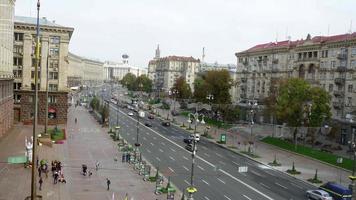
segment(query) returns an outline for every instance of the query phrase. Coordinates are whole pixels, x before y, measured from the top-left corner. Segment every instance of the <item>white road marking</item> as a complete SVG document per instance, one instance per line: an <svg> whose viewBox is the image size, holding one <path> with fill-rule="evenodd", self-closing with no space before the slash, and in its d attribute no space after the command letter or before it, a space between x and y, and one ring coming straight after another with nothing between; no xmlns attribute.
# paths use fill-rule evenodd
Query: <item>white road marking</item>
<svg viewBox="0 0 356 200"><path fill-rule="evenodd" d="M148 148L147 150L146 148L147 152L151 153L151 152Z"/></svg>
<svg viewBox="0 0 356 200"><path fill-rule="evenodd" d="M157 157L155 158L159 161L162 161Z"/></svg>
<svg viewBox="0 0 356 200"><path fill-rule="evenodd" d="M252 200L252 199L245 195L243 195L246 199L251 200Z"/></svg>
<svg viewBox="0 0 356 200"><path fill-rule="evenodd" d="M203 146L200 146L205 150L207 150L207 147Z"/></svg>
<svg viewBox="0 0 356 200"><path fill-rule="evenodd" d="M154 137L152 138L155 140L158 138Z"/></svg>
<svg viewBox="0 0 356 200"><path fill-rule="evenodd" d="M221 183L226 184L224 181L219 178L217 178Z"/></svg>
<svg viewBox="0 0 356 200"><path fill-rule="evenodd" d="M224 157L221 155L222 154L217 153L215 153L216 155L222 158Z"/></svg>
<svg viewBox="0 0 356 200"><path fill-rule="evenodd" d="M270 187L262 183L258 183L261 185L269 189L270 189Z"/></svg>
<svg viewBox="0 0 356 200"><path fill-rule="evenodd" d="M150 142L151 146L155 146L154 145L151 141L151 144Z"/></svg>
<svg viewBox="0 0 356 200"><path fill-rule="evenodd" d="M177 151L172 148L170 148L171 151L175 152Z"/></svg>
<svg viewBox="0 0 356 200"><path fill-rule="evenodd" d="M208 157L210 157L210 155L206 153L203 154L206 155Z"/></svg>
<svg viewBox="0 0 356 200"><path fill-rule="evenodd" d="M220 164L225 165L227 164L221 161L219 161Z"/></svg>
<svg viewBox="0 0 356 200"><path fill-rule="evenodd" d="M295 186L301 189L304 189L302 187L296 184L291 182L290 184Z"/></svg>
<svg viewBox="0 0 356 200"><path fill-rule="evenodd" d="M239 164L233 161L231 162L234 163L234 164L239 166Z"/></svg>
<svg viewBox="0 0 356 200"><path fill-rule="evenodd" d="M146 137L143 137L144 140L147 140Z"/></svg>
<svg viewBox="0 0 356 200"><path fill-rule="evenodd" d="M191 184L186 180L184 180L185 183L189 185Z"/></svg>
<svg viewBox="0 0 356 200"><path fill-rule="evenodd" d="M168 167L169 170L173 172L175 171L170 167Z"/></svg>
<svg viewBox="0 0 356 200"><path fill-rule="evenodd" d="M208 185L210 185L208 182L203 179L201 179L202 181L203 182Z"/></svg>
<svg viewBox="0 0 356 200"><path fill-rule="evenodd" d="M183 168L187 171L189 171L189 169L183 165Z"/></svg>
<svg viewBox="0 0 356 200"><path fill-rule="evenodd" d="M270 197L253 187L249 185L241 180L233 176L225 171L221 169L218 170L220 171L234 180L238 182L252 190L259 194L267 199L272 200L274 199ZM164 139L165 139L179 148L190 154L191 153L184 148L173 141L172 141L166 137L160 134L156 131L151 128L147 127L150 130L157 135ZM214 168L217 167L208 161L197 155L196 158L201 160L212 167ZM121 111L119 111L128 117L129 119L134 120L136 120L129 116L125 113ZM141 125L144 125L141 123L140 121Z"/></svg>
<svg viewBox="0 0 356 200"><path fill-rule="evenodd" d="M169 156L170 159L174 161L176 160L172 157L170 156Z"/></svg>
<svg viewBox="0 0 356 200"><path fill-rule="evenodd" d="M184 156L182 157L186 160L188 160L188 158Z"/></svg>
<svg viewBox="0 0 356 200"><path fill-rule="evenodd" d="M160 143L163 145L165 145L165 143L163 142Z"/></svg>
<svg viewBox="0 0 356 200"><path fill-rule="evenodd" d="M144 132L145 134L150 135L149 132Z"/></svg>
<svg viewBox="0 0 356 200"><path fill-rule="evenodd" d="M286 189L288 188L276 182L275 184L285 189Z"/></svg>
<svg viewBox="0 0 356 200"><path fill-rule="evenodd" d="M159 151L163 153L163 150L159 148Z"/></svg>
<svg viewBox="0 0 356 200"><path fill-rule="evenodd" d="M227 197L229 196L224 195L225 198L229 200L231 200L231 198Z"/></svg>
<svg viewBox="0 0 356 200"><path fill-rule="evenodd" d="M204 197L206 200L210 200L208 197L204 196Z"/></svg>
<svg viewBox="0 0 356 200"><path fill-rule="evenodd" d="M199 165L197 167L203 171L206 170L204 168Z"/></svg>
<svg viewBox="0 0 356 200"><path fill-rule="evenodd" d="M251 169L249 171L254 174L261 177L265 177L265 176Z"/></svg>

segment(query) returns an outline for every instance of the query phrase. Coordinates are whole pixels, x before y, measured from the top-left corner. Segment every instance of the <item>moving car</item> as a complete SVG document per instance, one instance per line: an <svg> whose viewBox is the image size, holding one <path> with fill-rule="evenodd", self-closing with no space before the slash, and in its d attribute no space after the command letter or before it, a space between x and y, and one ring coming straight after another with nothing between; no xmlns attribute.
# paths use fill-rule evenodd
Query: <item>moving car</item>
<svg viewBox="0 0 356 200"><path fill-rule="evenodd" d="M319 189L323 190L330 194L333 198L335 200L352 200L352 191L348 188L340 184L333 182L327 182L319 187Z"/></svg>
<svg viewBox="0 0 356 200"><path fill-rule="evenodd" d="M330 194L322 190L307 190L306 195L308 199L319 200L330 200L334 199L329 195Z"/></svg>
<svg viewBox="0 0 356 200"><path fill-rule="evenodd" d="M192 134L188 137L192 139L193 139L198 142L200 141L200 135L198 134Z"/></svg>
<svg viewBox="0 0 356 200"><path fill-rule="evenodd" d="M131 112L128 113L129 116L133 116L134 114Z"/></svg>
<svg viewBox="0 0 356 200"><path fill-rule="evenodd" d="M144 124L146 127L152 127L152 124L147 122Z"/></svg>
<svg viewBox="0 0 356 200"><path fill-rule="evenodd" d="M193 139L191 138L185 138L184 137L183 142L187 144L191 144L193 141Z"/></svg>
<svg viewBox="0 0 356 200"><path fill-rule="evenodd" d="M186 149L191 152L193 152L193 148L194 150L193 145L194 144L188 144L185 146L185 150Z"/></svg>
<svg viewBox="0 0 356 200"><path fill-rule="evenodd" d="M169 121L165 121L161 123L163 124L161 125L166 126L170 126L170 122Z"/></svg>

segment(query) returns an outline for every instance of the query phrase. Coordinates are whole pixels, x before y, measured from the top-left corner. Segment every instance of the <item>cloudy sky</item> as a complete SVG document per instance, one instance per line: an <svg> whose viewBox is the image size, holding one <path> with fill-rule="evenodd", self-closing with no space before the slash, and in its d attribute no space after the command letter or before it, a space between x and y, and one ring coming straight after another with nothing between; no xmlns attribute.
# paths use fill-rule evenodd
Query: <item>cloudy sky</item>
<svg viewBox="0 0 356 200"><path fill-rule="evenodd" d="M308 33L312 35L342 34L348 32L352 26L352 31L356 31L356 0L350 0L54 0L41 0L41 9L40 16L53 20L62 25L76 28L70 43L70 51L81 56L103 60L121 61L121 55L127 53L130 57L130 63L137 66L146 67L148 62L154 55L154 51L159 43L161 51L161 56L175 55L190 56L201 58L203 46L206 50L206 62L235 63L236 59L234 53L248 48L257 44L279 40L285 40L289 35L292 40L305 38ZM15 15L36 17L36 0L16 0Z"/></svg>

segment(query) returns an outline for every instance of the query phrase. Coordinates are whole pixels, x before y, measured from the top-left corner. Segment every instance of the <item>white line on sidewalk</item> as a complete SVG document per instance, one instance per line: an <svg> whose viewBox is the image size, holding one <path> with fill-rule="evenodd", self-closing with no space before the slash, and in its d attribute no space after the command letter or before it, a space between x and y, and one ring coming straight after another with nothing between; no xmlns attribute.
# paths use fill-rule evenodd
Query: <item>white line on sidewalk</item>
<svg viewBox="0 0 356 200"><path fill-rule="evenodd" d="M285 189L286 189L288 188L276 182L275 184Z"/></svg>
<svg viewBox="0 0 356 200"><path fill-rule="evenodd" d="M204 197L206 200L210 200L208 197L204 196Z"/></svg>
<svg viewBox="0 0 356 200"><path fill-rule="evenodd" d="M169 170L173 172L175 171L170 167L168 167Z"/></svg>
<svg viewBox="0 0 356 200"><path fill-rule="evenodd" d="M163 153L163 150L159 148L159 151Z"/></svg>
<svg viewBox="0 0 356 200"><path fill-rule="evenodd" d="M182 157L186 160L188 160L188 158L184 156Z"/></svg>
<svg viewBox="0 0 356 200"><path fill-rule="evenodd" d="M174 161L176 160L172 157L170 156L169 156L170 159Z"/></svg>
<svg viewBox="0 0 356 200"><path fill-rule="evenodd" d="M224 181L219 178L217 178L221 183L226 184Z"/></svg>
<svg viewBox="0 0 356 200"><path fill-rule="evenodd" d="M146 148L147 152L151 153L151 152L148 148L147 150Z"/></svg>
<svg viewBox="0 0 356 200"><path fill-rule="evenodd" d="M203 171L206 170L204 168L199 165L197 167Z"/></svg>
<svg viewBox="0 0 356 200"><path fill-rule="evenodd" d="M150 142L151 146L155 146L154 145L151 141L151 144Z"/></svg>
<svg viewBox="0 0 356 200"><path fill-rule="evenodd" d="M245 195L243 195L246 199L251 200L252 200L252 199Z"/></svg>
<svg viewBox="0 0 356 200"><path fill-rule="evenodd" d="M229 196L224 195L225 198L229 200L231 200L231 198L227 197Z"/></svg>
<svg viewBox="0 0 356 200"><path fill-rule="evenodd" d="M208 182L203 179L201 179L202 181L203 182L208 185L210 185Z"/></svg>
<svg viewBox="0 0 356 200"><path fill-rule="evenodd" d="M189 169L183 165L183 168L187 171L189 171Z"/></svg>
<svg viewBox="0 0 356 200"><path fill-rule="evenodd" d="M155 158L159 161L162 161L157 157Z"/></svg>
<svg viewBox="0 0 356 200"><path fill-rule="evenodd" d="M170 148L171 151L175 152L177 151L172 148Z"/></svg>

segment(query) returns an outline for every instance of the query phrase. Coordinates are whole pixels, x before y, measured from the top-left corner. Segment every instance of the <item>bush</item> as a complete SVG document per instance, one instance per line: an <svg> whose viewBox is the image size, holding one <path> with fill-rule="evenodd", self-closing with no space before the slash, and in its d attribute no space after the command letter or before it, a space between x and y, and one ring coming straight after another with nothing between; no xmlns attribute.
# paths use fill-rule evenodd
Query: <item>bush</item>
<svg viewBox="0 0 356 200"><path fill-rule="evenodd" d="M296 170L295 167L294 163L293 161L292 169L288 169L286 172L290 174L295 175L301 174L301 172Z"/></svg>

